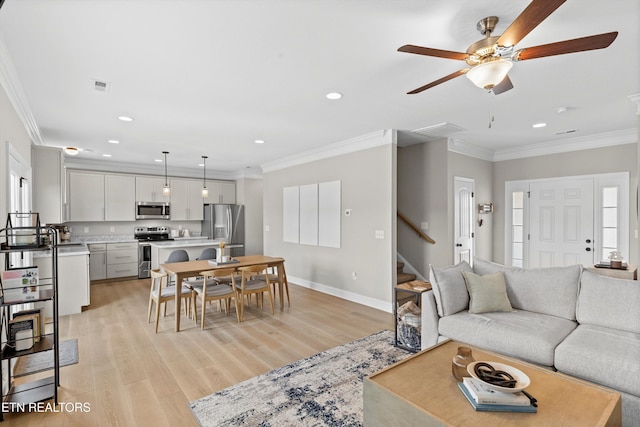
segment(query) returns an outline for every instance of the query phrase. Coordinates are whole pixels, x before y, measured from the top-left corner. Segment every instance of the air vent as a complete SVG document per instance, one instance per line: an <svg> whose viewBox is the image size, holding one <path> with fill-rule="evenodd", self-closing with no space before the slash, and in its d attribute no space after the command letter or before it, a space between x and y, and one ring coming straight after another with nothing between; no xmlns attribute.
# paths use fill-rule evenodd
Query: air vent
<svg viewBox="0 0 640 427"><path fill-rule="evenodd" d="M94 90L101 92L109 92L110 87L110 83L105 81L95 80L94 79L93 84Z"/></svg>
<svg viewBox="0 0 640 427"><path fill-rule="evenodd" d="M577 129L573 129L569 130L561 131L555 133L555 135L562 135L569 134L577 132Z"/></svg>
<svg viewBox="0 0 640 427"><path fill-rule="evenodd" d="M450 136L454 133L459 132L467 130L452 123L445 122L442 123L426 127L414 130L411 132L426 136L430 140L435 140L444 138Z"/></svg>

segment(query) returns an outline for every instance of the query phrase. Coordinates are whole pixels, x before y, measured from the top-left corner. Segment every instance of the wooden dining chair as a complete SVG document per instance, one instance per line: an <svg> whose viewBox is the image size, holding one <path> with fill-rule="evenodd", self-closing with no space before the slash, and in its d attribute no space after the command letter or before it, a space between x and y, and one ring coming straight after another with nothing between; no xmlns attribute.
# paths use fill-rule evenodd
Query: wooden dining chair
<svg viewBox="0 0 640 427"><path fill-rule="evenodd" d="M241 273L241 279L240 283L235 282L236 300L240 309L240 315L239 320L243 322L244 310L244 298L253 294L257 295L257 302L262 310L264 305L264 292L268 292L272 314L274 314L273 295L268 273L267 272L268 264L259 264L259 265L240 267L236 270ZM260 274L265 274L263 279L253 277Z"/></svg>
<svg viewBox="0 0 640 427"><path fill-rule="evenodd" d="M240 320L238 309L238 302L234 288L236 283L233 278L234 268L222 269L204 271L199 274L203 277L200 283L190 282L193 289L193 302L194 312L197 311L197 299L198 295L202 299L201 304L201 329L204 330L205 318L207 301L224 301L225 311L227 315L231 308L231 299L235 299L236 313L237 318L239 322ZM214 279L221 276L230 276L232 279L232 285L222 284L218 284Z"/></svg>
<svg viewBox="0 0 640 427"><path fill-rule="evenodd" d="M192 290L183 285L178 291L176 286L168 286L168 274L159 270L150 270L151 282L148 312L148 322L151 322L151 312L154 301L156 305L155 328L155 332L158 333L158 326L160 310L160 305L164 303L164 314L166 317L166 302L175 300L176 292L181 292L181 297L185 298L185 314L189 315L189 310L192 299ZM180 313L176 313L176 317L180 315Z"/></svg>
<svg viewBox="0 0 640 427"><path fill-rule="evenodd" d="M274 266L274 265L269 266L267 272L264 274L256 275L255 278L265 280L265 276L268 275L271 284L273 288L274 298L278 297L280 294L280 289L283 289L283 293L286 293L286 297L288 305L290 306L290 297L286 272L284 268L284 262L279 264ZM282 268L282 282L279 281L279 277L277 269ZM281 307L284 306L284 301L281 301ZM276 285L278 285L278 292L276 292Z"/></svg>

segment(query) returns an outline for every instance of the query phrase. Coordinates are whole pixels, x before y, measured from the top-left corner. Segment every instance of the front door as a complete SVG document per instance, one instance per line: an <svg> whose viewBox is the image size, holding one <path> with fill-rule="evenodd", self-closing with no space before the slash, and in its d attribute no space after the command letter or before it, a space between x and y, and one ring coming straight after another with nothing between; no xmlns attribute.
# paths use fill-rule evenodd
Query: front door
<svg viewBox="0 0 640 427"><path fill-rule="evenodd" d="M594 264L594 247L593 243L594 229L594 180L590 178L569 178L560 180L534 182L530 183L530 234L528 267L540 267L563 266L575 264L590 265Z"/></svg>
<svg viewBox="0 0 640 427"><path fill-rule="evenodd" d="M454 263L465 261L472 265L474 246L473 239L474 235L473 228L473 206L474 180L460 177L454 177Z"/></svg>

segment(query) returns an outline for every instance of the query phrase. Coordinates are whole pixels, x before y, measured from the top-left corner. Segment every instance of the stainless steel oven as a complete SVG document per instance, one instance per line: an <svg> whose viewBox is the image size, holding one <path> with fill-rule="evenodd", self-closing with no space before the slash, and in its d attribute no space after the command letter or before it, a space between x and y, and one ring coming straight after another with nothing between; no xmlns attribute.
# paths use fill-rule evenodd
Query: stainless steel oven
<svg viewBox="0 0 640 427"><path fill-rule="evenodd" d="M151 262L151 246L149 241L139 241L138 264L138 278L150 278Z"/></svg>
<svg viewBox="0 0 640 427"><path fill-rule="evenodd" d="M134 231L134 235L139 244L138 259L138 278L149 278L152 264L151 245L151 241L173 240L170 236L170 227L164 226L157 227L136 227Z"/></svg>

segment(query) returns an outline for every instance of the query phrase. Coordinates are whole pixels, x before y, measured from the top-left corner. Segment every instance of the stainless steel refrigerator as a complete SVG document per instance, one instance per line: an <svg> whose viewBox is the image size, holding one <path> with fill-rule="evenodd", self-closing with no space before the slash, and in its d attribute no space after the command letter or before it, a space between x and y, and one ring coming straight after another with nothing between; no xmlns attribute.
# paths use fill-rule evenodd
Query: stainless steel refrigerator
<svg viewBox="0 0 640 427"><path fill-rule="evenodd" d="M241 244L243 247L231 248L230 256L243 256L245 252L244 249L244 205L216 204L204 204L204 219L202 222L202 235L214 240L221 240L230 245Z"/></svg>

